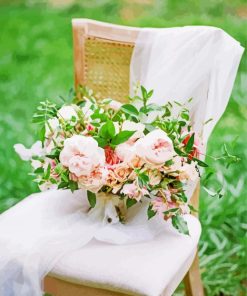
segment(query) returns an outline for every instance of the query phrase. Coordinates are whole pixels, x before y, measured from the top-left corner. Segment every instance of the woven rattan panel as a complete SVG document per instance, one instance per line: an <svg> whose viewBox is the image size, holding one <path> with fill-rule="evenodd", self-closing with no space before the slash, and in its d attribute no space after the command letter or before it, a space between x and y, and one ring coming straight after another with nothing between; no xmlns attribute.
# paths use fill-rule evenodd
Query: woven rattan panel
<svg viewBox="0 0 247 296"><path fill-rule="evenodd" d="M86 84L89 88L93 89L96 94L103 98L109 97L117 100L121 102L126 102L129 92L129 70L131 57L134 45L126 43L120 43L89 37L87 37L85 41L85 61L84 76Z"/></svg>

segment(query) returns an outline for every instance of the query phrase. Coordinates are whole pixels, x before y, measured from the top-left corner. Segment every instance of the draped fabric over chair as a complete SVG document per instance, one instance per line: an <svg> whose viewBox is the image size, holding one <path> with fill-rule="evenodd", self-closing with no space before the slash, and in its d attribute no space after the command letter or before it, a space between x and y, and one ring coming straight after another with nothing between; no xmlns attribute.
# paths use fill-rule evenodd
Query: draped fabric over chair
<svg viewBox="0 0 247 296"><path fill-rule="evenodd" d="M145 204L134 206L129 215L129 221L126 225L105 223L105 209L98 208L90 215L86 214L84 208L86 201L85 191L78 191L73 194L66 190L53 190L32 195L0 216L0 296L33 296L42 294L42 280L49 272L52 277L77 285L73 289L82 285L132 295L171 295L189 268L193 260L200 235L200 222L188 214L187 219L191 235L186 237L172 230L169 224L155 218L147 222ZM154 89L154 103L164 104L170 100L176 100L182 104L191 97L194 97L189 106L195 130L202 133L205 146L211 131L224 111L230 96L237 70L243 50L239 43L220 29L209 27L184 27L164 29L140 29L131 58L130 73L130 91L137 81L149 89ZM204 126L204 122L213 117L209 124Z"/></svg>

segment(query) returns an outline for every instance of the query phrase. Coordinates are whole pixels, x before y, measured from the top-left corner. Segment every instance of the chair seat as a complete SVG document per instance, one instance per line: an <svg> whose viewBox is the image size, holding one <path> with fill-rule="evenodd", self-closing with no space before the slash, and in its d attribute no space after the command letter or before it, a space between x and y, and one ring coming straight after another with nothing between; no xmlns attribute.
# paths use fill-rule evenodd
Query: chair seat
<svg viewBox="0 0 247 296"><path fill-rule="evenodd" d="M60 260L50 274L50 276L72 283L107 290L115 291L131 295L146 295L151 296L166 295L171 295L185 275L193 261L201 231L201 225L197 218L187 214L186 218L190 232L190 236L182 235L169 229L169 230L156 238L155 240L143 243L124 245L115 245L94 241L81 249L73 252Z"/></svg>

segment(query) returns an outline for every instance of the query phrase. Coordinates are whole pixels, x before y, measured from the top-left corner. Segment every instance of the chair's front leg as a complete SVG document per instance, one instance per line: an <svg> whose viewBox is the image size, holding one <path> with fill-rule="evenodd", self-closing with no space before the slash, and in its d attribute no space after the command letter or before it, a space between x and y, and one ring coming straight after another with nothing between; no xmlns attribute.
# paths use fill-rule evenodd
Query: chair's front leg
<svg viewBox="0 0 247 296"><path fill-rule="evenodd" d="M203 285L201 278L199 267L199 260L198 253L196 253L196 255L192 264L184 279L185 290L186 296L204 296L204 292Z"/></svg>

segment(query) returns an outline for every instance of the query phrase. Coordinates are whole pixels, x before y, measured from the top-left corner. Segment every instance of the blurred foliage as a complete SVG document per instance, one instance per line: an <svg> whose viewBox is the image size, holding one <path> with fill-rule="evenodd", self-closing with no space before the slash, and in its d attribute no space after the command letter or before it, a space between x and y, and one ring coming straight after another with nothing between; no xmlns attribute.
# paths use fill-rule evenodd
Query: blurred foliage
<svg viewBox="0 0 247 296"><path fill-rule="evenodd" d="M71 18L76 17L85 17L115 23L139 26L166 27L190 25L207 25L220 27L238 40L246 48L247 38L247 4L245 0L215 0L203 1L189 0L185 1L173 0L122 0L91 0L77 1L61 0L37 1L33 0L21 1L13 0L10 5L8 0L0 0L0 7L0 121L0 212L5 210L29 194L38 190L28 175L29 169L28 164L22 162L14 152L13 145L20 142L29 146L37 136L31 122L32 113L40 100L47 97L56 99L58 95L65 95L73 84L73 70ZM219 182L224 183L225 195L221 200L210 197L202 190L201 197L200 214L203 230L199 248L201 269L207 295L246 295L247 282L246 278L247 268L246 252L247 242L246 233L247 225L246 178L247 172L246 161L247 157L246 140L247 125L246 120L247 109L246 104L247 68L247 57L244 53L230 102L224 115L211 136L208 146L208 154L219 155L224 143L234 147L230 148L243 160L237 166L233 166L227 169L219 164L217 178L213 180L212 185L217 186Z"/></svg>

